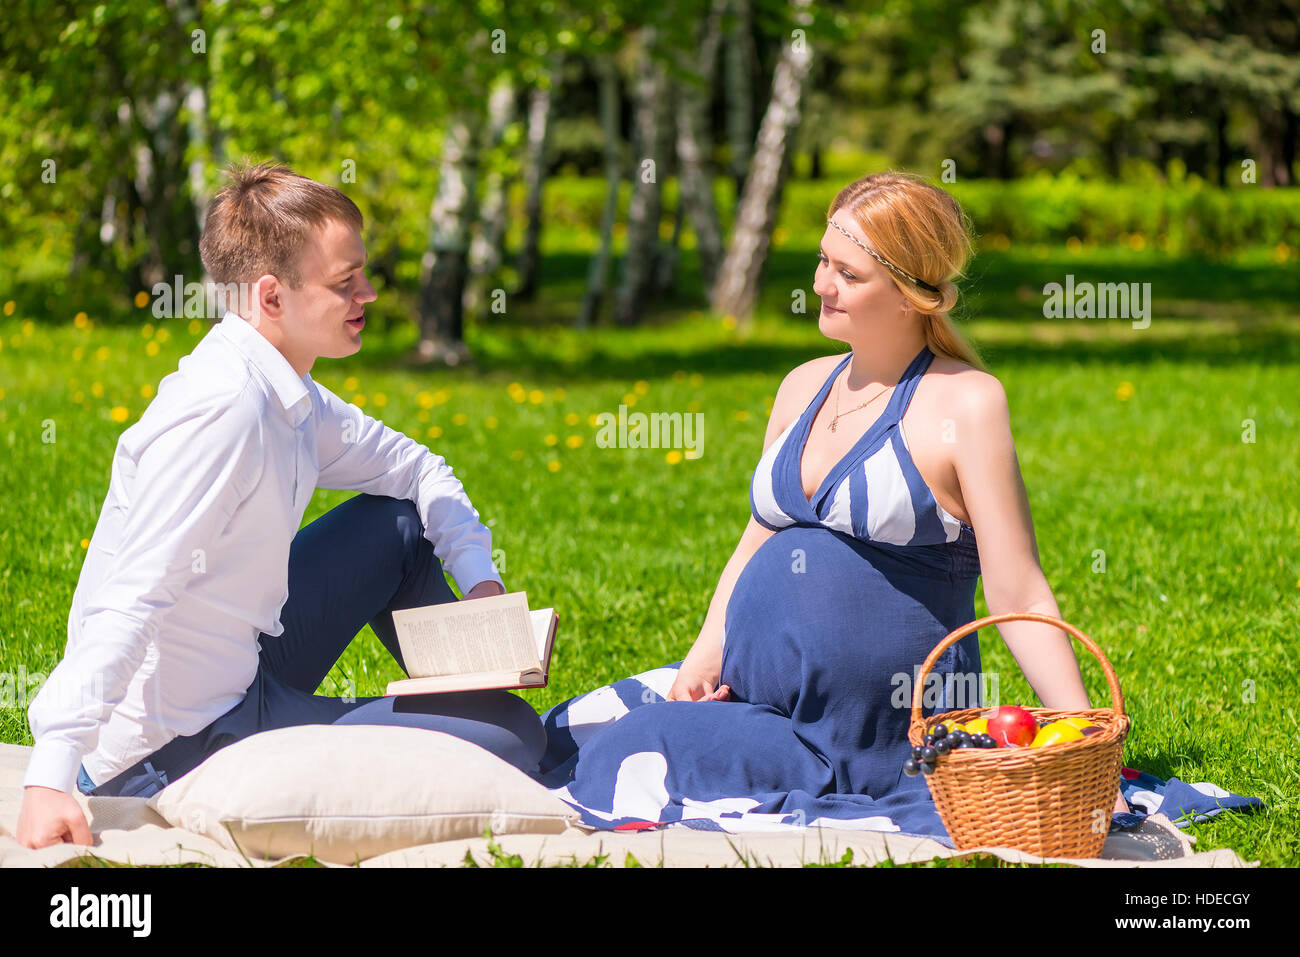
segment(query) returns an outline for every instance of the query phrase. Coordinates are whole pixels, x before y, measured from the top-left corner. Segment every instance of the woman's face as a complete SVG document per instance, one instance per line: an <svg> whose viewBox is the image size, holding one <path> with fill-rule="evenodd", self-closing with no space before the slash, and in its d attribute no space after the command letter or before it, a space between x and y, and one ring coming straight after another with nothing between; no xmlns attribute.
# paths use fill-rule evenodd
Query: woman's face
<svg viewBox="0 0 1300 957"><path fill-rule="evenodd" d="M861 340L864 335L869 337L872 329L897 319L907 301L885 268L838 230L828 225L821 241L813 290L821 299L819 329L826 337L842 341ZM851 216L839 209L831 219L866 245L866 237Z"/></svg>

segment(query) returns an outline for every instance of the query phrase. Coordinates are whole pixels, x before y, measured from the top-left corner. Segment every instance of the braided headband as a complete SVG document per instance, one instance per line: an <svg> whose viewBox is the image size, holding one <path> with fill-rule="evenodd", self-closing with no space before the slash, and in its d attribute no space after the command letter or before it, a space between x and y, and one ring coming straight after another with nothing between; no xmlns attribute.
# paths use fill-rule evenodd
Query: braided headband
<svg viewBox="0 0 1300 957"><path fill-rule="evenodd" d="M936 287L902 270L886 260L873 250L865 245L841 226L829 218L827 222L864 251L870 255L882 265L923 289L937 294L941 291Z"/></svg>

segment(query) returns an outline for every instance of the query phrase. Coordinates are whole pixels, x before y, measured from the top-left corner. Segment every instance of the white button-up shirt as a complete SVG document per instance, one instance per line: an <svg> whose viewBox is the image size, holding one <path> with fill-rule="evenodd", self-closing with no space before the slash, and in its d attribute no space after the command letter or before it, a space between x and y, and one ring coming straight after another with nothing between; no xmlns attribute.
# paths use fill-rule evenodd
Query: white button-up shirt
<svg viewBox="0 0 1300 957"><path fill-rule="evenodd" d="M491 537L444 458L343 401L305 374L300 376L274 346L237 314L228 313L159 385L157 395L138 421L121 434L114 454L109 489L83 565L70 610L66 653L28 709L35 744L24 782L74 793L79 764L101 785L177 736L197 733L242 700L258 669L258 634L282 635L280 612L288 596L289 549L315 488L354 490L414 501L436 555L464 593L484 580L501 581L491 558Z"/></svg>

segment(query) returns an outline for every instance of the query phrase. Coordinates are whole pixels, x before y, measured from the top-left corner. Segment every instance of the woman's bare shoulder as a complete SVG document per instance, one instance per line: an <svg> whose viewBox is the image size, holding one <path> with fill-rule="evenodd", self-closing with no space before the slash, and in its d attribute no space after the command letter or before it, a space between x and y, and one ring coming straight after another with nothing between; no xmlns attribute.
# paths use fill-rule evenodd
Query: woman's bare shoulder
<svg viewBox="0 0 1300 957"><path fill-rule="evenodd" d="M926 373L933 373L936 380L937 391L941 391L945 398L974 400L994 394L1004 392L1001 383L995 376L957 359L946 356L936 356Z"/></svg>
<svg viewBox="0 0 1300 957"><path fill-rule="evenodd" d="M817 357L793 368L783 379L774 398L769 423L769 439L782 431L798 418L812 400L838 363L844 359L844 354Z"/></svg>
<svg viewBox="0 0 1300 957"><path fill-rule="evenodd" d="M946 417L956 416L973 423L992 424L993 419L1007 420L1009 416L1005 391L1000 381L993 375L959 360L945 356L936 356L921 384L926 386L924 398L920 394L922 390L918 389L918 397L926 407Z"/></svg>

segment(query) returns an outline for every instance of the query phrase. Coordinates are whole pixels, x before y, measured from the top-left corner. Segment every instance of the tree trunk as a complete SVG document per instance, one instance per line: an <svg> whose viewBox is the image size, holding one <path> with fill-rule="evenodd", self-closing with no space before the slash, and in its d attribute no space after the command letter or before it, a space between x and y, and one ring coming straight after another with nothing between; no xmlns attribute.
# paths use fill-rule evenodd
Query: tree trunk
<svg viewBox="0 0 1300 957"><path fill-rule="evenodd" d="M547 82L533 89L529 96L527 142L524 175L526 186L525 212L526 228L523 245L518 258L518 288L514 296L522 300L531 300L536 294L540 266L539 245L541 227L542 195L547 166L547 147L556 86L560 81L561 55L554 54L548 69Z"/></svg>
<svg viewBox="0 0 1300 957"><path fill-rule="evenodd" d="M754 112L753 91L755 86L756 60L753 38L752 0L730 0L728 40L726 46L725 67L726 123L730 147L730 171L735 184L735 194L738 199L741 195L750 166L751 153L754 147L753 118Z"/></svg>
<svg viewBox="0 0 1300 957"><path fill-rule="evenodd" d="M675 289L677 268L680 252L680 237L684 215L684 206L683 197L679 189L674 215L674 224L671 238L667 246L662 249L658 257L653 285L654 292L658 295L671 293Z"/></svg>
<svg viewBox="0 0 1300 957"><path fill-rule="evenodd" d="M1226 110L1221 107L1217 111L1215 121L1216 143L1217 185L1223 189L1226 185L1227 171L1229 159L1229 146L1227 136L1227 125L1228 119Z"/></svg>
<svg viewBox="0 0 1300 957"><path fill-rule="evenodd" d="M463 338L463 294L468 271L468 249L470 228L474 218L474 199L477 177L476 145L468 117L464 113L453 116L444 140L437 194L430 212L430 244L422 260L419 305L421 333L416 355L420 361L455 365L469 356Z"/></svg>
<svg viewBox="0 0 1300 957"><path fill-rule="evenodd" d="M485 178L484 192L477 231L473 237L470 248L470 269L472 280L467 286L464 307L467 312L473 313L478 310L485 296L485 288L499 270L504 260L503 244L507 218L507 179L503 170L503 158L494 156L515 116L515 93L512 81L506 75L495 85L489 97L487 130L482 148L485 155L493 157L493 165Z"/></svg>
<svg viewBox="0 0 1300 957"><path fill-rule="evenodd" d="M780 202L787 157L798 122L800 101L812 58L811 51L805 43L788 42L783 48L774 73L771 97L761 124L753 162L737 210L736 223L732 239L712 293L711 307L714 312L747 321L752 314ZM791 0L795 23L806 23L811 0Z"/></svg>
<svg viewBox="0 0 1300 957"><path fill-rule="evenodd" d="M1291 186L1296 183L1295 163L1296 159L1297 140L1300 135L1300 120L1295 111L1284 105L1282 109L1283 121L1283 132L1280 144L1280 173L1285 177L1280 185Z"/></svg>
<svg viewBox="0 0 1300 957"><path fill-rule="evenodd" d="M656 31L647 27L642 34L644 63L634 94L634 143L633 185L629 205L622 279L616 306L616 321L625 327L639 322L642 308L653 288L657 266L662 198L661 177L667 174L668 151L665 145L664 127L669 104L669 89L664 69L654 58Z"/></svg>
<svg viewBox="0 0 1300 957"><path fill-rule="evenodd" d="M620 148L620 106L617 68L611 55L598 55L595 64L599 85L599 107L604 145L604 165L606 192L597 251L591 260L587 287L576 324L581 329L594 324L606 296L613 229L617 213L622 168Z"/></svg>
<svg viewBox="0 0 1300 957"><path fill-rule="evenodd" d="M679 164L680 203L686 204L695 238L703 283L706 290L712 287L722 255L722 233L713 190L712 142L709 130L714 75L721 32L721 21L727 0L716 0L702 27L698 58L701 87L690 81L678 82L679 106L677 113L677 152Z"/></svg>

